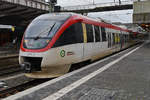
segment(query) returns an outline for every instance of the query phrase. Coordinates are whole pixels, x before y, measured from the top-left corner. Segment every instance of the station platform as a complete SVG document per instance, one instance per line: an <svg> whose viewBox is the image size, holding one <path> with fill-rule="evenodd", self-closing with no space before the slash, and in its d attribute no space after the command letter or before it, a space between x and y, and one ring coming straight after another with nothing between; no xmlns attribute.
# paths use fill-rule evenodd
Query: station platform
<svg viewBox="0 0 150 100"><path fill-rule="evenodd" d="M150 42L146 42L146 43L138 45L116 54L91 64L78 70L72 72L60 77L51 80L47 82L29 89L11 96L4 99L5 100L150 100L150 46Z"/></svg>

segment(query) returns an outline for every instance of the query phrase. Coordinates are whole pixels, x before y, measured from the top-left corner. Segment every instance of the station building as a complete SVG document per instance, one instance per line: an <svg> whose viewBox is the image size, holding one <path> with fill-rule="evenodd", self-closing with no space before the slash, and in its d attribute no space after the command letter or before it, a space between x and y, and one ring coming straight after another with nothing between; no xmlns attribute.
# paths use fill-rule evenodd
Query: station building
<svg viewBox="0 0 150 100"><path fill-rule="evenodd" d="M148 31L150 32L150 1L148 0L144 0L146 1L140 1L134 2L133 7L133 11L134 9L133 14L133 23L138 24Z"/></svg>

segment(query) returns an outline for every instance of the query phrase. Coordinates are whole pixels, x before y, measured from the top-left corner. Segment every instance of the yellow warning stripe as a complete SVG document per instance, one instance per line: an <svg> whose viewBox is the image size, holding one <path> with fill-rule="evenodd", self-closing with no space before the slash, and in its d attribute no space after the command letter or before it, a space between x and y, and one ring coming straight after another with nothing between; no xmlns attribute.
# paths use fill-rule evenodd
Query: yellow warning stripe
<svg viewBox="0 0 150 100"><path fill-rule="evenodd" d="M84 23L82 23L83 32L84 42L85 43L87 43L87 36L86 27Z"/></svg>

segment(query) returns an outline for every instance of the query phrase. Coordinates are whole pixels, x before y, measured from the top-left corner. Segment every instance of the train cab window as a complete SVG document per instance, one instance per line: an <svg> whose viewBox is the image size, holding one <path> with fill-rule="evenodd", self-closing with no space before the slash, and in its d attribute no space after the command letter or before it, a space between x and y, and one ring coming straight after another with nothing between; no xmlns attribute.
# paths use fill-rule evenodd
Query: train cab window
<svg viewBox="0 0 150 100"><path fill-rule="evenodd" d="M86 24L87 36L87 42L94 42L93 29L92 25L88 24Z"/></svg>
<svg viewBox="0 0 150 100"><path fill-rule="evenodd" d="M95 40L96 42L100 42L100 31L98 26L94 26L95 34Z"/></svg>
<svg viewBox="0 0 150 100"><path fill-rule="evenodd" d="M56 42L53 47L56 47L65 45L69 44L82 43L83 41L83 32L81 23L77 23L75 24L74 24L69 27L64 31Z"/></svg>
<svg viewBox="0 0 150 100"><path fill-rule="evenodd" d="M105 28L103 27L101 27L102 40L102 41L106 41L106 35Z"/></svg>

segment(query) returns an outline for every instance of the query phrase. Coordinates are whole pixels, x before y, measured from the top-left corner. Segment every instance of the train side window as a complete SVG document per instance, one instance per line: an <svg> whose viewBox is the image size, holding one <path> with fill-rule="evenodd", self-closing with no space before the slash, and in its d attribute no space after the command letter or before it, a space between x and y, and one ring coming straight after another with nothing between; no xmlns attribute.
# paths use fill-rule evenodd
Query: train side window
<svg viewBox="0 0 150 100"><path fill-rule="evenodd" d="M115 44L115 33L112 33L113 43L114 46Z"/></svg>
<svg viewBox="0 0 150 100"><path fill-rule="evenodd" d="M95 32L95 40L96 42L100 42L100 31L98 26L94 26Z"/></svg>
<svg viewBox="0 0 150 100"><path fill-rule="evenodd" d="M129 35L127 35L127 42L129 42Z"/></svg>
<svg viewBox="0 0 150 100"><path fill-rule="evenodd" d="M126 43L126 35L124 33L124 43Z"/></svg>
<svg viewBox="0 0 150 100"><path fill-rule="evenodd" d="M102 41L102 38L101 27L99 27L100 33L100 41Z"/></svg>
<svg viewBox="0 0 150 100"><path fill-rule="evenodd" d="M125 41L124 34L122 35L123 43L125 43Z"/></svg>
<svg viewBox="0 0 150 100"><path fill-rule="evenodd" d="M128 43L128 35L126 35L126 39Z"/></svg>
<svg viewBox="0 0 150 100"><path fill-rule="evenodd" d="M93 29L92 25L88 24L86 24L87 36L87 42L94 42Z"/></svg>
<svg viewBox="0 0 150 100"><path fill-rule="evenodd" d="M108 48L112 47L111 46L111 33L109 31L108 36Z"/></svg>
<svg viewBox="0 0 150 100"><path fill-rule="evenodd" d="M126 43L126 33L124 36L124 43Z"/></svg>
<svg viewBox="0 0 150 100"><path fill-rule="evenodd" d="M75 25L75 31L76 39L76 43L83 43L83 31L82 24L81 23L77 23L73 25Z"/></svg>
<svg viewBox="0 0 150 100"><path fill-rule="evenodd" d="M102 41L106 41L106 35L105 28L103 27L101 27L102 40Z"/></svg>
<svg viewBox="0 0 150 100"><path fill-rule="evenodd" d="M119 45L121 42L121 32L119 35Z"/></svg>
<svg viewBox="0 0 150 100"><path fill-rule="evenodd" d="M64 31L56 42L53 47L64 46L62 45L72 44L79 43L83 43L83 32L81 23L77 23L75 24L74 24L69 27Z"/></svg>
<svg viewBox="0 0 150 100"><path fill-rule="evenodd" d="M119 37L117 32L115 38L115 43L118 44L119 42Z"/></svg>

